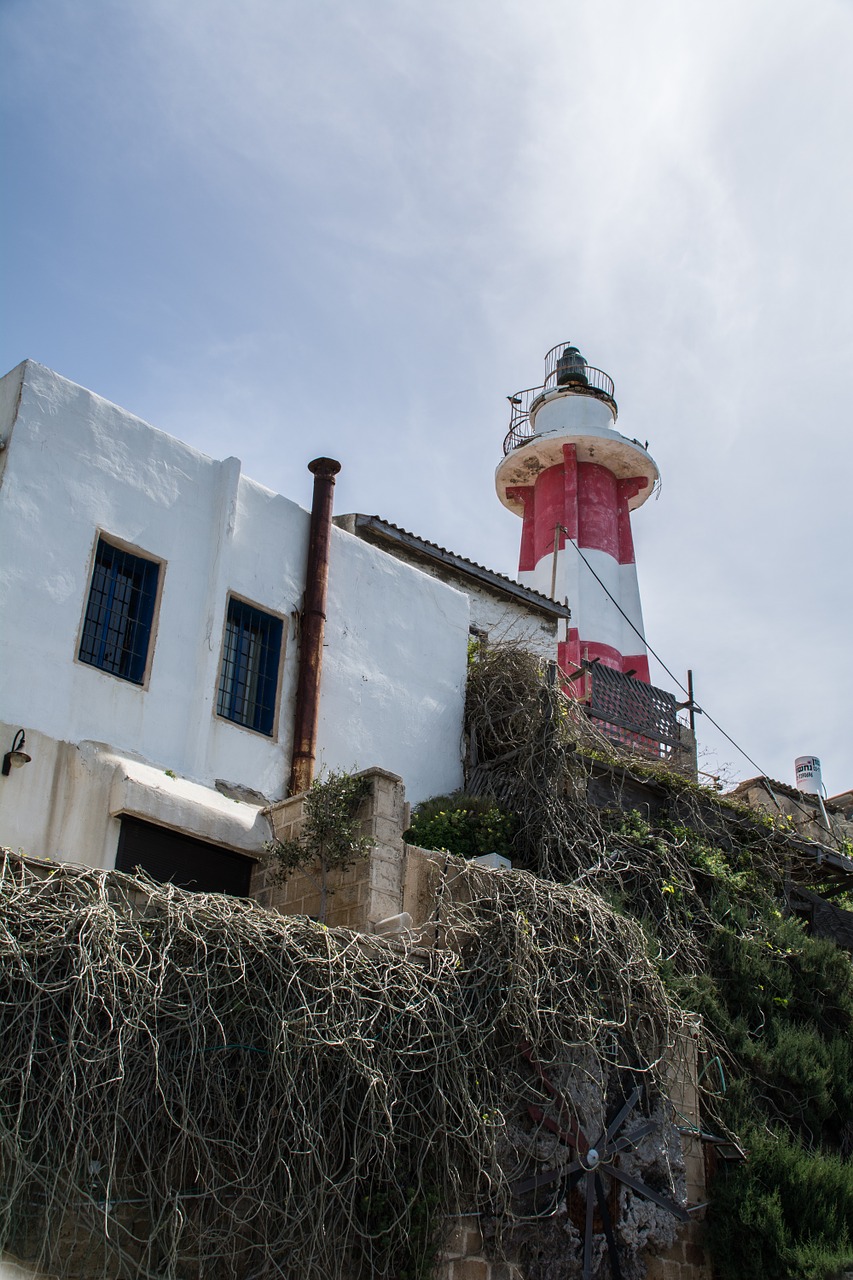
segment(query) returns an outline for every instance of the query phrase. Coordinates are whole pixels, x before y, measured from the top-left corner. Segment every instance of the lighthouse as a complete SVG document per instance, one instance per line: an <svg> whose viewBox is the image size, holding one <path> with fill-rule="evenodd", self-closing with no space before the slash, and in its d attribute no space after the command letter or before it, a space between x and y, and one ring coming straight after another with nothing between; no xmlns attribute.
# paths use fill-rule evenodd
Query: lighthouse
<svg viewBox="0 0 853 1280"><path fill-rule="evenodd" d="M659 479L658 469L646 447L616 431L617 410L613 382L606 373L588 364L574 345L562 342L546 354L544 383L511 395L510 429L504 442L504 457L496 471L496 488L502 503L523 519L518 574L519 582L569 606L573 615L565 637L558 645L558 663L570 679L586 663L594 663L649 684L649 672L631 526L631 514L650 497Z"/></svg>

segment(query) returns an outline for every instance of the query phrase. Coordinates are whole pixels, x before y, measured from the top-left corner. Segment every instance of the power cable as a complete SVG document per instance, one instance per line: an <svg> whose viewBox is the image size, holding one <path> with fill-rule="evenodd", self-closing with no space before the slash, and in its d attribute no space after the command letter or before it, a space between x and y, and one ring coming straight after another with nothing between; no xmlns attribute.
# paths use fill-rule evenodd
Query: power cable
<svg viewBox="0 0 853 1280"><path fill-rule="evenodd" d="M621 607L564 526L559 526L568 542L574 547L581 559L620 614L681 691L691 698L691 694L649 643L643 634ZM761 767L721 726L704 708L693 707L703 715L742 756L756 769L761 777L766 778L770 776ZM789 797L804 816L813 819L814 815L797 801ZM838 839L830 830L830 834L838 844Z"/></svg>

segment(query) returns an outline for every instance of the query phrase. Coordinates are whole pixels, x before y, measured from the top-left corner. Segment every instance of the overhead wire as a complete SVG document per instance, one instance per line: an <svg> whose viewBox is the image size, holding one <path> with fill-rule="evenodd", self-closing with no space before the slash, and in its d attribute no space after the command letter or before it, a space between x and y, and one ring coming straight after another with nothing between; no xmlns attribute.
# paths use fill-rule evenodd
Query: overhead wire
<svg viewBox="0 0 853 1280"><path fill-rule="evenodd" d="M582 561L620 614L660 665L683 693L692 701L692 695L652 646L647 639L620 605L579 547L563 526L559 526L568 541L574 548ZM693 703L693 709L703 715L722 735L758 772L763 779L769 777L766 771L719 723L706 709ZM804 816L814 818L810 811L792 797L792 801ZM830 830L829 834L838 843L837 837Z"/></svg>

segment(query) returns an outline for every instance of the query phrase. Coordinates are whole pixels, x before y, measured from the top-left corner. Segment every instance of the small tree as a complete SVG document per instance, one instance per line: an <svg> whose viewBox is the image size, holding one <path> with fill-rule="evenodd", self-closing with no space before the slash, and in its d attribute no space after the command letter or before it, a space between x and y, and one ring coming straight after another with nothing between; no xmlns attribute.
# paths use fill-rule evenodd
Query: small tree
<svg viewBox="0 0 853 1280"><path fill-rule="evenodd" d="M296 869L303 869L320 889L320 921L324 923L326 918L328 890L327 884L329 870L344 870L366 855L375 842L373 837L360 834L357 811L370 790L369 779L342 771L332 771L324 778L315 779L305 796L303 824L300 833L293 839L271 841L266 844L274 882L283 883ZM307 869L316 863L319 876Z"/></svg>

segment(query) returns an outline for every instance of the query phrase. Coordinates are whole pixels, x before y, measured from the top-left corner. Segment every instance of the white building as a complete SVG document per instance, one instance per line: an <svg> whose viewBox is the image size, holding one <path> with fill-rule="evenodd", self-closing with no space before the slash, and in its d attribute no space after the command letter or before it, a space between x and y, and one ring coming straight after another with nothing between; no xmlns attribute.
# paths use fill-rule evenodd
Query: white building
<svg viewBox="0 0 853 1280"><path fill-rule="evenodd" d="M156 877L246 893L252 865L271 834L264 808L288 793L309 511L242 475L239 459L213 460L29 360L0 380L0 756L21 745L30 762L0 776L0 843L33 854L106 868L144 865ZM402 777L410 802L460 787L464 696L469 631L511 634L552 658L569 611L503 577L423 541L372 518L346 517L332 531L317 753L318 768L382 768Z"/></svg>
<svg viewBox="0 0 853 1280"><path fill-rule="evenodd" d="M470 603L470 629L473 636L493 642L517 644L547 661L555 661L559 644L565 641L571 616L570 608L504 575L469 560L378 517L354 513L336 517L335 522L339 527L465 593Z"/></svg>
<svg viewBox="0 0 853 1280"><path fill-rule="evenodd" d="M300 611L304 588L309 512L242 475L238 459L213 460L29 360L0 380L0 642L0 752L7 752L23 728L30 762L0 778L0 840L9 846L52 858L84 861L96 866L131 865L144 844L148 863L165 877L176 858L202 859L201 887L241 887L269 832L264 805L287 794ZM469 617L466 595L336 528L332 540L317 764L331 768L381 767L401 775L413 801L461 784L461 738Z"/></svg>

